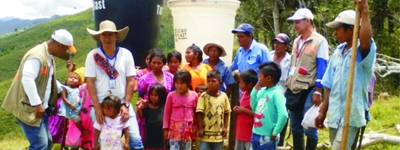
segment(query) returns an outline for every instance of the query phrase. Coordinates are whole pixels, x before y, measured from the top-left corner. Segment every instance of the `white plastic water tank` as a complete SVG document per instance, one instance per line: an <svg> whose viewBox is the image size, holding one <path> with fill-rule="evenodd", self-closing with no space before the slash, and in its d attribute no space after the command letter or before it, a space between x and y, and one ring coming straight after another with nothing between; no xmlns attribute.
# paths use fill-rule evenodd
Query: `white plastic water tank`
<svg viewBox="0 0 400 150"><path fill-rule="evenodd" d="M184 57L186 49L194 43L202 49L203 49L204 45L208 43L216 40L220 41L227 53L227 56L221 58L226 64L230 66L232 62L234 36L231 32L235 27L235 21L236 11L239 7L240 3L238 0L168 0L168 6L171 10L171 13L173 17L175 44L175 49L182 53L183 57L183 61L182 64L186 64ZM204 60L208 56L203 55Z"/></svg>

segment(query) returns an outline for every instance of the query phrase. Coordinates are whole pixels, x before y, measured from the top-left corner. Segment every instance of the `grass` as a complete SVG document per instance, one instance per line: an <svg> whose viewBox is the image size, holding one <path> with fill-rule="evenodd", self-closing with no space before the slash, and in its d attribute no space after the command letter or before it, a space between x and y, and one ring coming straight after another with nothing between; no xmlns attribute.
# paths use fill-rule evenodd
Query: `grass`
<svg viewBox="0 0 400 150"><path fill-rule="evenodd" d="M375 100L371 108L371 112L373 119L368 125L366 129L365 133L374 132L383 133L395 136L399 136L400 135L395 128L394 129L395 124L400 124L400 97L393 97L388 100ZM7 137L0 140L0 150L18 150L27 148L29 144L27 140L22 135L20 130L7 134ZM395 145L384 143L380 143L363 149L366 150L387 149L400 149L400 145ZM320 130L319 134L320 138L319 143L327 142L329 141L328 134L328 129L323 129L325 130ZM55 145L53 149L59 149L59 145ZM136 98L132 100L133 105L136 101ZM288 142L292 144L292 139L289 139ZM133 96L137 98L137 93Z"/></svg>

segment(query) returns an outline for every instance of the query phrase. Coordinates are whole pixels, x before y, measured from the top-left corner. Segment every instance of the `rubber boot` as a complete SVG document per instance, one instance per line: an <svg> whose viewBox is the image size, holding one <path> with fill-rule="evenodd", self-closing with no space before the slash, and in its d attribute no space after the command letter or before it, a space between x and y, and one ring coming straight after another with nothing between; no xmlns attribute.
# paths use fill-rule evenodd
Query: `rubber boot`
<svg viewBox="0 0 400 150"><path fill-rule="evenodd" d="M306 150L316 150L317 145L318 143L318 141L319 140L308 137L307 140L306 146Z"/></svg>
<svg viewBox="0 0 400 150"><path fill-rule="evenodd" d="M304 150L304 134L302 133L293 133L293 149L296 150Z"/></svg>
<svg viewBox="0 0 400 150"><path fill-rule="evenodd" d="M289 119L288 119L285 125L284 126L284 127L280 134L280 139L278 145L279 146L284 146L284 142L287 129L287 124L288 126Z"/></svg>

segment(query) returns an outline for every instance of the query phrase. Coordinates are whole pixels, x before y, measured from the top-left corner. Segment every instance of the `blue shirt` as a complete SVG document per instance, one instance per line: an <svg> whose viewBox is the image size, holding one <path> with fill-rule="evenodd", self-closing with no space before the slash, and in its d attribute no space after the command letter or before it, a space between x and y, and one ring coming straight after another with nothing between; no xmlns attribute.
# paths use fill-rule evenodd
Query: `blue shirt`
<svg viewBox="0 0 400 150"><path fill-rule="evenodd" d="M259 74L259 70L258 65L264 62L271 61L269 50L264 44L261 44L257 42L253 39L248 51L246 52L244 48L242 47L239 48L233 61L231 66L231 70L233 71L238 69L240 73L241 72L248 69L254 69Z"/></svg>
<svg viewBox="0 0 400 150"><path fill-rule="evenodd" d="M335 50L332 56L325 73L321 82L323 86L330 89L328 113L327 116L328 122L328 126L332 128L338 128L338 126L343 126L347 89L348 80L351 57L351 49L349 49L343 56L342 53L347 44L348 43L343 43L338 46ZM375 63L376 49L376 45L372 39L370 47L370 51L367 56L363 59L361 54L360 47L358 47L357 61L355 66L354 87L352 97L352 101L350 119L350 126L355 127L361 127L366 125L365 114L365 110L367 110L368 99L367 88L373 72L373 67Z"/></svg>
<svg viewBox="0 0 400 150"><path fill-rule="evenodd" d="M232 74L231 70L226 66L225 65L225 64L220 58L218 62L215 66L214 69L219 71L221 74L221 76L223 84L220 85L219 90L224 92L226 91L226 87L230 85L235 83L235 81ZM208 58L202 62L209 65L210 63Z"/></svg>

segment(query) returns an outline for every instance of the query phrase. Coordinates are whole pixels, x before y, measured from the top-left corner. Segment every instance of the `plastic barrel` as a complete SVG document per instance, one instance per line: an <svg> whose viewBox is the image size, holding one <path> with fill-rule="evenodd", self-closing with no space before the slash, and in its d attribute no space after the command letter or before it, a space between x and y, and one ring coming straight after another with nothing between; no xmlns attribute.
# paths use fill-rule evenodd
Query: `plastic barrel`
<svg viewBox="0 0 400 150"><path fill-rule="evenodd" d="M131 51L135 61L135 65L138 66L145 67L145 63L144 61L146 53L151 49L157 47L158 41L159 31L163 0L93 0L93 9L94 15L95 29L98 30L100 22L106 20L112 21L117 25L117 29L121 29L126 26L129 26L130 29L128 34L124 41L116 44L119 46L124 47ZM100 43L97 44L100 46Z"/></svg>
<svg viewBox="0 0 400 150"><path fill-rule="evenodd" d="M185 54L186 48L194 43L202 48L208 43L216 40L221 42L222 45L226 51L227 56L221 58L226 65L230 65L232 61L233 50L234 36L231 32L235 27L235 21L236 11L239 7L240 3L238 0L201 0L196 1L186 0L168 0L168 6L171 10L171 13L173 17L175 42L175 48L183 54ZM203 54L203 58L207 58L207 56ZM182 64L186 64L185 58Z"/></svg>

